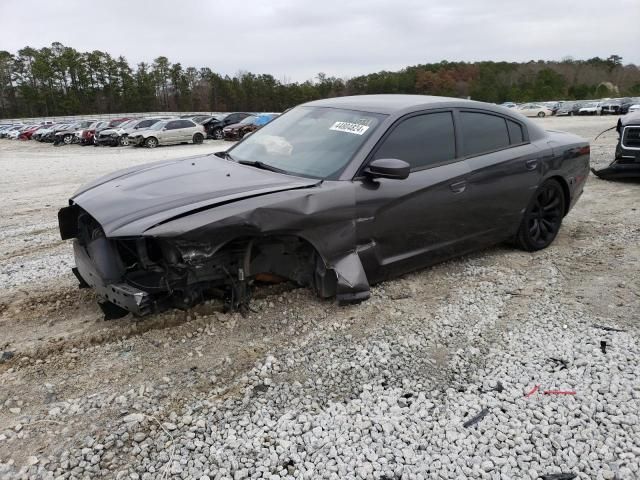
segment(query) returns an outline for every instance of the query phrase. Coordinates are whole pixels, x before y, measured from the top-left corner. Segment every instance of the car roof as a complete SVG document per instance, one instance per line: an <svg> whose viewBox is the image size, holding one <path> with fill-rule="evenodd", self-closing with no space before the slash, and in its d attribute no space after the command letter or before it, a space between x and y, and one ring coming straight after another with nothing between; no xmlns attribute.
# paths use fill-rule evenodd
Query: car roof
<svg viewBox="0 0 640 480"><path fill-rule="evenodd" d="M445 103L467 104L470 108L475 104L486 108L489 104L456 98L435 96L395 94L377 94L375 95L365 95L337 97L309 102L302 105L309 106L340 108L386 114L396 113L414 107L425 107L434 106Z"/></svg>

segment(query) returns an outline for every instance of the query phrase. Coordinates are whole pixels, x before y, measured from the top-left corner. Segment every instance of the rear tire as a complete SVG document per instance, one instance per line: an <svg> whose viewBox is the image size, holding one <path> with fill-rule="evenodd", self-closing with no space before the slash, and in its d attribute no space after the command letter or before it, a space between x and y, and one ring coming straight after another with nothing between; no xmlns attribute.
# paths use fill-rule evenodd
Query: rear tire
<svg viewBox="0 0 640 480"><path fill-rule="evenodd" d="M223 140L224 138L224 136L222 128L215 128L213 131L213 138L217 140Z"/></svg>
<svg viewBox="0 0 640 480"><path fill-rule="evenodd" d="M541 112L543 111L540 112L536 115L540 118L546 117L545 116L545 112Z"/></svg>
<svg viewBox="0 0 640 480"><path fill-rule="evenodd" d="M148 137L145 141L145 146L148 148L154 148L158 146L158 140L154 137Z"/></svg>
<svg viewBox="0 0 640 480"><path fill-rule="evenodd" d="M129 146L129 140L127 135L122 135L124 136L120 136L118 140L118 144L121 146Z"/></svg>
<svg viewBox="0 0 640 480"><path fill-rule="evenodd" d="M72 143L73 137L71 134L68 134L64 136L63 139L64 144L68 145Z"/></svg>
<svg viewBox="0 0 640 480"><path fill-rule="evenodd" d="M196 144L202 144L204 140L204 138L203 134L199 133L195 133L193 137L193 143Z"/></svg>
<svg viewBox="0 0 640 480"><path fill-rule="evenodd" d="M565 211L565 200L563 188L557 180L551 179L545 182L537 189L524 213L515 241L518 248L527 251L536 251L548 247L554 240L560 228Z"/></svg>

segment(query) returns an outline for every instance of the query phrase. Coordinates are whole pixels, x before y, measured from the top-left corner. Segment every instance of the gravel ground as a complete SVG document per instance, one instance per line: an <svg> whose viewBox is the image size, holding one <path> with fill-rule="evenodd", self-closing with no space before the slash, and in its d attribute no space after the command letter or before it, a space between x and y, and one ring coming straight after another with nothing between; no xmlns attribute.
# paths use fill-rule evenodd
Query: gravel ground
<svg viewBox="0 0 640 480"><path fill-rule="evenodd" d="M68 269L72 262L69 245L57 239L55 213L79 184L107 171L137 163L225 148L219 142L155 149L54 147L0 140L1 189L4 199L0 221L0 286L0 478L239 479L245 478L412 479L538 479L556 473L572 473L583 479L640 479L640 349L638 345L640 308L640 184L606 182L590 176L585 194L566 220L553 247L531 255L502 245L374 287L370 302L344 308L315 298L307 290L281 285L260 290L249 314L222 314L214 301L186 312L172 311L140 320L103 321L91 292L78 291ZM567 130L590 138L615 123L615 118L552 118L539 121L547 128ZM604 167L612 155L616 135L610 131L592 145L592 164Z"/></svg>

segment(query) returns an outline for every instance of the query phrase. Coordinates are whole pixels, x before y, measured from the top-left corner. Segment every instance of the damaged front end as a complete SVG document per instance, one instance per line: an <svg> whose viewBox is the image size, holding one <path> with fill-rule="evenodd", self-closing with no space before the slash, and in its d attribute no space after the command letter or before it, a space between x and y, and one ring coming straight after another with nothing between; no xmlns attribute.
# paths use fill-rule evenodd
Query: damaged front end
<svg viewBox="0 0 640 480"><path fill-rule="evenodd" d="M273 278L288 279L300 285L313 288L319 296L326 298L336 295L337 282L335 272L327 268L310 244L295 236L284 236L257 238L242 237L218 244L197 239L144 236L108 238L99 223L78 205L73 204L60 210L58 217L62 239L72 239L76 266L73 270L82 288L92 287L100 298L99 304L107 319L121 317L129 313L140 316L173 308L187 309L209 298L220 298L228 310L242 310L248 304L253 283L260 274L268 273Z"/></svg>
<svg viewBox="0 0 640 480"><path fill-rule="evenodd" d="M615 156L614 160L608 167L598 170L592 168L592 172L600 178L608 180L629 179L640 178L640 114L629 114L619 120L615 128L619 136L615 151Z"/></svg>

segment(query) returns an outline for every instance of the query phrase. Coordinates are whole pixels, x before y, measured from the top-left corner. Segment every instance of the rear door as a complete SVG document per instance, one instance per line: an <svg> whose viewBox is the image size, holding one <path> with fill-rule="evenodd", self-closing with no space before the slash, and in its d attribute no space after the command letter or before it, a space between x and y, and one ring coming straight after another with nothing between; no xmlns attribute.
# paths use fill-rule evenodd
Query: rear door
<svg viewBox="0 0 640 480"><path fill-rule="evenodd" d="M461 141L462 153L470 172L468 179L469 212L473 219L474 236L478 247L507 238L515 233L518 227L523 213L533 193L542 179L542 164L545 151L533 145L529 141L526 125L510 117L483 110L469 109L460 109L457 113L457 134Z"/></svg>
<svg viewBox="0 0 640 480"><path fill-rule="evenodd" d="M193 121L189 120L180 120L180 127L178 131L179 142L191 141L194 133L194 129L197 125Z"/></svg>

